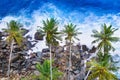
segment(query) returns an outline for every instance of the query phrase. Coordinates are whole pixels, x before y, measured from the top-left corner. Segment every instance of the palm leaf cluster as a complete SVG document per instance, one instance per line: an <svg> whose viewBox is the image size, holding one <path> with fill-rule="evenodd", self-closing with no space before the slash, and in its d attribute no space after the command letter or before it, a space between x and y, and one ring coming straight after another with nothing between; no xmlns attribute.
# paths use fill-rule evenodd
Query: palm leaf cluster
<svg viewBox="0 0 120 80"><path fill-rule="evenodd" d="M92 42L93 43L99 42L98 43L98 48L99 50L103 49L104 53L106 50L107 52L111 50L115 51L114 50L116 49L112 46L112 42L116 42L120 40L118 39L120 38L116 37L113 36L115 31L119 29L113 28L112 29L112 25L111 25L107 27L107 25L106 24L102 25L102 28L100 32L96 30L93 30L93 33L95 33L91 36L97 39Z"/></svg>
<svg viewBox="0 0 120 80"><path fill-rule="evenodd" d="M82 33L78 31L80 30L76 27L77 26L71 23L66 25L65 24L65 29L61 32L63 32L64 35L65 33L66 38L65 39L70 41L74 39L74 38L78 40L80 39L76 37L79 36L77 35Z"/></svg>
<svg viewBox="0 0 120 80"><path fill-rule="evenodd" d="M61 40L60 35L59 37L60 32L58 32L58 26L57 28L58 24L58 21L57 23L56 19L52 18L49 20L48 18L45 22L43 19L43 26L45 27L42 27L38 30L46 36L46 42L48 46L50 44L55 45L57 42L57 40Z"/></svg>
<svg viewBox="0 0 120 80"><path fill-rule="evenodd" d="M4 30L7 34L8 32L8 36L6 40L7 40L7 42L11 43L13 39L18 45L21 45L22 39L23 41L22 30L20 29L22 26L22 25L16 21L13 20L8 23L7 24L8 28L7 29L3 29L3 32Z"/></svg>
<svg viewBox="0 0 120 80"><path fill-rule="evenodd" d="M100 32L96 30L93 30L94 35L93 33L92 37L97 38L91 43L97 43L98 41L98 47L97 45L98 49L97 58L96 58L97 60L96 61L92 61L90 62L91 66L90 68L91 72L92 73L88 76L88 80L98 79L97 78L100 80L118 80L117 78L113 73L113 71L116 71L120 68L118 67L117 67L113 64L116 62L113 62L111 55L108 53L110 53L109 51L113 50L114 52L115 48L112 46L112 42L116 42L120 40L118 39L120 38L116 37L113 36L115 31L119 29L112 28L112 25L108 26L106 24L102 25L102 28Z"/></svg>
<svg viewBox="0 0 120 80"><path fill-rule="evenodd" d="M92 61L90 62L91 66L90 71L91 69L92 75L91 73L88 77L88 80L98 79L97 78L100 80L118 80L117 77L110 71L116 70L116 67L114 66L112 66L112 64L108 62L105 62L103 61L99 63L95 61Z"/></svg>
<svg viewBox="0 0 120 80"><path fill-rule="evenodd" d="M38 64L36 65L36 68L40 72L40 75L39 76L36 76L36 78L40 79L40 80L50 80L50 61L49 60L45 60L44 63L42 65L38 63ZM60 76L61 78L62 72L59 71L57 68L53 68L53 75L52 76L53 76L53 80L58 80ZM35 77L35 76L34 76Z"/></svg>

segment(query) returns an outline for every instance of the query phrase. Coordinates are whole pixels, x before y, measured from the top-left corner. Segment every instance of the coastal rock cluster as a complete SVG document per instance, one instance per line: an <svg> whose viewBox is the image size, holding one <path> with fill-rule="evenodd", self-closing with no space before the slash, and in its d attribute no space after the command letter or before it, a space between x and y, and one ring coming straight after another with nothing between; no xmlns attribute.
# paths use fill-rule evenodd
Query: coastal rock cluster
<svg viewBox="0 0 120 80"><path fill-rule="evenodd" d="M36 40L30 41L31 37L29 36L24 37L23 43L21 47L19 47L15 42L14 44L13 53L12 51L11 67L11 71L9 71L13 74L18 74L23 76L23 77L31 74L32 73L38 73L35 67L36 63L40 63L42 64L44 60L49 59L49 52L50 52L49 48L45 48L40 52L34 52L34 49L32 53L28 54L28 51L32 49L38 41L39 40L43 40L44 35L38 32L37 31L34 35L34 39ZM85 45L80 45L82 44L73 45L72 43L72 66L71 70L68 69L68 64L69 56L69 43L67 43L63 46L59 46L61 45L56 46L52 46L52 54L54 61L54 62L53 66L56 67L63 72L65 72L67 76L68 71L72 72L71 73L71 78L74 78L76 80L82 80L84 79L86 74L87 74L86 66L86 62L90 57L96 51L96 47L94 46L90 49ZM7 75L8 65L9 56L10 50L10 45L5 40L5 38L8 34L4 32L0 32L0 76L2 76L2 77ZM23 29L24 31L23 36L29 32L29 30ZM63 80L66 80L66 77L65 74ZM31 43L34 42L34 44ZM40 35L42 36L39 36Z"/></svg>

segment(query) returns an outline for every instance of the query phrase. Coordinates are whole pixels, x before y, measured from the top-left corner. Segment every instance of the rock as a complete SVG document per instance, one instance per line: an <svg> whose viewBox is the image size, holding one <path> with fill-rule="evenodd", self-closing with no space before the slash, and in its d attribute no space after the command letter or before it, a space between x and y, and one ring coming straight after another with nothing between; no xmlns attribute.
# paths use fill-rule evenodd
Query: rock
<svg viewBox="0 0 120 80"><path fill-rule="evenodd" d="M37 40L43 40L44 35L42 33L38 32L36 32L34 36L34 39Z"/></svg>
<svg viewBox="0 0 120 80"><path fill-rule="evenodd" d="M37 61L32 61L33 66L34 65L38 63Z"/></svg>
<svg viewBox="0 0 120 80"><path fill-rule="evenodd" d="M22 32L23 30L22 34L23 36L29 32L30 31L24 28L21 28Z"/></svg>
<svg viewBox="0 0 120 80"><path fill-rule="evenodd" d="M36 52L37 57L41 58L43 56L42 53L43 52Z"/></svg>
<svg viewBox="0 0 120 80"><path fill-rule="evenodd" d="M56 56L57 58L61 58L63 55L58 53L57 55L56 53Z"/></svg>
<svg viewBox="0 0 120 80"><path fill-rule="evenodd" d="M31 69L35 69L37 68L33 65L32 67L31 65Z"/></svg>
<svg viewBox="0 0 120 80"><path fill-rule="evenodd" d="M91 53L95 53L97 48L94 46L93 45L92 49L91 49L87 52Z"/></svg>
<svg viewBox="0 0 120 80"><path fill-rule="evenodd" d="M26 39L23 41L23 46L22 46L24 50L30 50L32 47L32 43Z"/></svg>
<svg viewBox="0 0 120 80"><path fill-rule="evenodd" d="M2 40L2 32L0 32L0 40Z"/></svg>
<svg viewBox="0 0 120 80"><path fill-rule="evenodd" d="M60 46L55 50L56 55L57 54L58 54L62 52L64 52L64 47Z"/></svg>
<svg viewBox="0 0 120 80"><path fill-rule="evenodd" d="M38 71L34 71L35 76L36 75L39 75L41 73Z"/></svg>
<svg viewBox="0 0 120 80"><path fill-rule="evenodd" d="M77 70L73 72L76 74L79 74L80 72L81 71Z"/></svg>
<svg viewBox="0 0 120 80"><path fill-rule="evenodd" d="M44 48L43 50L42 48L42 53L50 52L50 49L48 48Z"/></svg>
<svg viewBox="0 0 120 80"><path fill-rule="evenodd" d="M26 38L30 40L32 40L32 37L29 35L27 35Z"/></svg>
<svg viewBox="0 0 120 80"><path fill-rule="evenodd" d="M15 45L13 51L14 52L19 52L23 50L17 45Z"/></svg>
<svg viewBox="0 0 120 80"><path fill-rule="evenodd" d="M7 35L8 37L8 33L4 32L2 32L2 36L6 37Z"/></svg>
<svg viewBox="0 0 120 80"><path fill-rule="evenodd" d="M85 75L84 72L82 72L80 73L75 76L75 80L84 80Z"/></svg>
<svg viewBox="0 0 120 80"><path fill-rule="evenodd" d="M6 41L2 41L0 42L0 46L2 49L6 49L7 45Z"/></svg>
<svg viewBox="0 0 120 80"><path fill-rule="evenodd" d="M15 54L17 55L13 55L11 59L11 63L16 61L19 60L20 56L20 54Z"/></svg>
<svg viewBox="0 0 120 80"><path fill-rule="evenodd" d="M84 51L88 51L89 49L86 45L82 45L82 50Z"/></svg>
<svg viewBox="0 0 120 80"><path fill-rule="evenodd" d="M75 56L75 54L79 54L79 47L77 46L72 46L72 48L71 49L74 54Z"/></svg>

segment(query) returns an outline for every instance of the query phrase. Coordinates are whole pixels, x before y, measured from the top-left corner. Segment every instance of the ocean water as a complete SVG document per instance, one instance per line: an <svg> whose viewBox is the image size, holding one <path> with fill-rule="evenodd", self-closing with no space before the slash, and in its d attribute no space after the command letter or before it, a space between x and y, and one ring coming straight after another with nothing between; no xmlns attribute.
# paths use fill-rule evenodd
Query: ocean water
<svg viewBox="0 0 120 80"><path fill-rule="evenodd" d="M117 1L111 0L96 0L98 1L90 0L92 1L86 0L45 0L0 0L0 31L2 28L6 28L6 22L8 22L11 20L16 20L23 24L25 28L29 29L30 31L29 33L24 36L30 35L34 41L34 33L36 32L37 28L37 26L43 26L42 24L42 20L47 20L45 19L53 17L56 18L59 22L59 30L61 30L63 29L65 24L73 22L71 23L74 23L79 28L82 33L83 34L77 36L80 38L80 41L75 41L75 43L79 43L88 45L90 48L93 44L90 43L94 40L91 36L93 28L94 29L100 30L102 24L105 23L108 25L112 24L114 28L120 28L120 5L119 4L120 0L115 0ZM33 49L33 51L40 51L43 49L41 48L46 48L45 41L39 41ZM120 47L120 42L116 42L118 43L113 43L113 47L114 45L116 49L115 53L111 52L112 55L119 55L120 57L120 51L119 53ZM120 37L120 29L117 32L116 30L115 36L116 36ZM119 71L115 73L117 74L116 75L120 77L120 71ZM65 42L65 41L64 39L61 44L62 46ZM118 63L117 66L120 66L120 63ZM117 56L113 57L116 58L119 56ZM120 60L119 58L118 58L119 62ZM30 50L29 53L31 52ZM96 45L95 43L94 45ZM111 5L108 5L109 4Z"/></svg>

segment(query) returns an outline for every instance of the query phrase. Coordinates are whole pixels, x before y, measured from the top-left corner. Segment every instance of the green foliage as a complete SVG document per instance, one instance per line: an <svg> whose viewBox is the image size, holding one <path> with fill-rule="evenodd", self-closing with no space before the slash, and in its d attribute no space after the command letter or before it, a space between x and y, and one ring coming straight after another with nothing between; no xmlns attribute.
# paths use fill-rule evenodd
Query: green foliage
<svg viewBox="0 0 120 80"><path fill-rule="evenodd" d="M52 44L53 45L57 45L55 44L59 42L56 40L61 40L60 35L59 36L60 32L58 32L58 26L57 28L58 22L55 20L57 19L51 18L49 21L48 18L45 22L43 19L43 27L40 27L40 29L38 31L42 33L42 34L46 36L46 41L47 45Z"/></svg>
<svg viewBox="0 0 120 80"><path fill-rule="evenodd" d="M96 62L95 60L91 61L89 64L91 65L90 70L91 70L91 74L88 76L88 80L92 80L98 78L100 79L98 80L118 80L117 77L111 72L113 71L117 68L116 67L112 65L112 64L107 61Z"/></svg>
<svg viewBox="0 0 120 80"><path fill-rule="evenodd" d="M93 33L95 33L91 36L97 39L92 42L93 43L97 43L98 41L98 47L97 45L99 52L97 54L97 61L92 61L90 62L91 66L91 67L90 69L92 73L89 75L88 80L92 80L98 78L100 79L98 80L118 80L116 76L111 72L113 71L117 71L119 68L115 66L113 60L112 62L112 58L111 55L107 54L109 53L109 51L113 50L114 52L115 48L112 46L112 42L116 42L120 40L119 39L118 37L113 37L115 31L119 30L111 27L113 26L111 25L107 27L107 25L106 24L102 25L102 28L100 32L96 30L93 30Z"/></svg>
<svg viewBox="0 0 120 80"><path fill-rule="evenodd" d="M107 51L113 50L114 52L115 48L111 45L113 44L110 43L119 41L119 38L117 37L113 37L115 31L119 30L111 27L113 26L111 25L107 27L107 25L105 24L101 26L103 27L102 28L100 32L96 30L93 30L93 33L95 34L91 35L91 36L97 39L92 42L93 43L97 43L98 41L98 46L97 46L100 51L103 50L105 52L109 52Z"/></svg>
<svg viewBox="0 0 120 80"><path fill-rule="evenodd" d="M107 62L108 62L112 60L112 58L110 54L106 53L105 52L104 56L102 52L98 52L97 54L98 58L98 62L104 62L102 61Z"/></svg>
<svg viewBox="0 0 120 80"><path fill-rule="evenodd" d="M36 68L40 73L40 75L38 76L34 75L33 78L35 79L46 80L50 80L50 61L49 60L45 60L43 64L42 65L38 63L37 62ZM57 80L61 77L63 73L58 70L57 68L54 68L52 69L53 73L53 80Z"/></svg>
<svg viewBox="0 0 120 80"><path fill-rule="evenodd" d="M19 80L28 80L28 78L22 78Z"/></svg>
<svg viewBox="0 0 120 80"><path fill-rule="evenodd" d="M3 32L4 30L7 34L8 32L8 36L6 40L7 40L7 42L11 43L13 39L18 45L21 45L22 39L23 41L22 30L19 28L23 26L22 25L16 21L13 20L11 21L7 24L8 29L7 27L7 29L3 29Z"/></svg>
<svg viewBox="0 0 120 80"><path fill-rule="evenodd" d="M80 34L82 33L78 31L79 29L75 27L77 26L71 23L66 25L65 24L65 29L61 32L63 32L64 35L65 33L66 39L66 40L70 40L69 41L73 40L74 37L76 39L79 40L77 37L78 34Z"/></svg>

